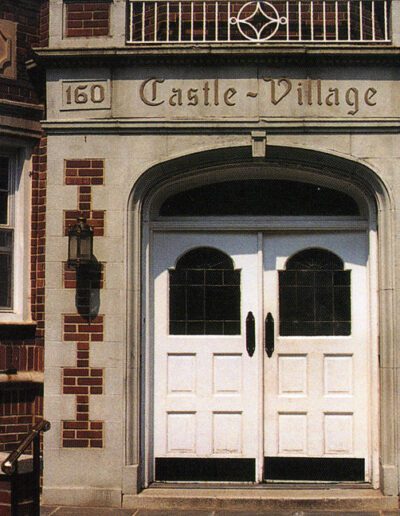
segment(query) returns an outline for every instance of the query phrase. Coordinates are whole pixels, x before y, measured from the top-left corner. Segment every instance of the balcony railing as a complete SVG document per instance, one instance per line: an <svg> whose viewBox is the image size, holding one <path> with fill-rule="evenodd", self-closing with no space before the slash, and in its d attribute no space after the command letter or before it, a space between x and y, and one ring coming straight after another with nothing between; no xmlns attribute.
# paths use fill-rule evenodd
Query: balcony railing
<svg viewBox="0 0 400 516"><path fill-rule="evenodd" d="M239 0L129 0L129 22L127 43L139 45L172 45L249 44L312 44L321 45L344 44L390 44L389 22L390 12L390 0L254 0L249 1Z"/></svg>

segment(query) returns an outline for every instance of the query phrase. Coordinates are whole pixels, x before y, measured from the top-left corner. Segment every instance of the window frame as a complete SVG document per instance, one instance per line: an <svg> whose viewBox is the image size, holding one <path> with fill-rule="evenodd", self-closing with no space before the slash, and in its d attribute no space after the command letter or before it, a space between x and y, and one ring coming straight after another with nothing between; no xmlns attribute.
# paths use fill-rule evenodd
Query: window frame
<svg viewBox="0 0 400 516"><path fill-rule="evenodd" d="M241 335L242 330L241 323L241 298L242 294L241 283L241 269L236 269L232 258L223 251L215 247L199 246L186 251L177 261L174 267L169 269L168 287L169 321L169 335L174 336L178 335L193 336L228 336ZM216 318L211 320L208 316L211 303L210 299L215 301L215 292L218 288L219 292L219 300L232 299L232 293L228 298L225 290L234 290L237 314L237 319ZM184 265L188 258L192 259L204 251L209 252L217 258L227 259L226 267L203 266L199 267L194 264ZM187 303L190 292L196 291L202 299L201 310L203 317L188 318L189 309ZM180 319L175 319L171 316L179 310L179 301L183 296L185 300L184 317ZM221 274L222 283L208 283L207 278L213 272ZM232 273L232 281L234 281L235 272L238 277L238 283L225 283L225 273ZM192 276L197 271L202 277L201 282L190 280L188 275ZM196 325L202 327L202 331L190 331L189 327L193 329ZM220 324L221 331L215 331L215 325ZM179 325L185 331L177 331ZM209 329L214 323L214 331ZM181 296L176 292L181 290ZM209 294L214 291L213 295Z"/></svg>
<svg viewBox="0 0 400 516"><path fill-rule="evenodd" d="M27 148L14 148L7 145L3 145L0 139L0 156L8 159L9 175L8 214L7 224L1 224L0 228L12 231L12 252L11 291L11 307L0 307L0 323L8 323L31 322L31 317L29 313L29 298L30 256L25 252L26 246L26 239L30 234L30 215L31 201L28 194L30 190L25 183L27 182L31 163L31 151Z"/></svg>
<svg viewBox="0 0 400 516"><path fill-rule="evenodd" d="M278 270L278 304L279 318L278 333L280 337L308 338L313 337L348 337L352 335L353 331L352 292L352 269L347 269L342 258L331 250L319 247L311 247L299 250L287 259L284 268ZM303 259L303 255L309 251L322 253L326 258L333 257L337 260L336 269L332 266L328 268L308 267L301 268L301 261L293 263L293 259ZM315 313L318 305L315 300L317 293L323 289L329 292L331 299L331 318L323 320ZM313 319L304 319L301 315L297 301L299 290L307 291L312 294ZM337 320L333 319L337 311L336 297L338 288L347 290L346 303L348 307L348 319ZM288 289L294 290L296 300L291 299L291 304L296 307L296 318L290 317L283 317L284 313L288 313L287 296L284 292ZM319 273L331 274L331 284L315 283L315 276ZM338 273L345 273L348 278L344 284L336 285L334 276ZM297 278L308 274L313 275L311 283L307 283L311 278L298 285ZM294 325L295 323L303 327L290 333L283 325ZM341 325L348 324L348 330L341 332L336 329ZM329 332L318 330L318 325L321 327L331 325ZM313 328L312 332L304 330L304 325L309 325L309 328ZM295 283L286 278L295 275L296 279Z"/></svg>

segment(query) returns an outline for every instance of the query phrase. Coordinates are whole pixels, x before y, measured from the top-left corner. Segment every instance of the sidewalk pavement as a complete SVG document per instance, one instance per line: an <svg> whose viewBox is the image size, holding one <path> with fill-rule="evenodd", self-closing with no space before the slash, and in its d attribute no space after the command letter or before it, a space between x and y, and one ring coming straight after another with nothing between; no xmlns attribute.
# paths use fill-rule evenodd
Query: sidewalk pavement
<svg viewBox="0 0 400 516"><path fill-rule="evenodd" d="M268 516L400 516L400 510L390 511L351 512L333 511L295 511L291 510L287 512L265 511L227 511L223 510L211 511L195 510L191 511L185 510L159 510L137 509L125 509L93 507L84 507L41 506L41 516L140 516L259 516L263 515Z"/></svg>

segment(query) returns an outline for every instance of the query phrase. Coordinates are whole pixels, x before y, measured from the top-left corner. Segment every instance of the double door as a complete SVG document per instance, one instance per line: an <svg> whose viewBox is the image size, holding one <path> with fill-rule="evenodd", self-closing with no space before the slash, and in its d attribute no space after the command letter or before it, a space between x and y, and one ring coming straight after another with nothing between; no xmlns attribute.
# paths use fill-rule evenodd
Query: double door
<svg viewBox="0 0 400 516"><path fill-rule="evenodd" d="M368 481L371 476L369 406L369 299L367 270L368 246L365 232L272 233L198 232L159 232L153 234L152 259L153 346L152 353L152 478L157 481L290 482L323 481Z"/></svg>

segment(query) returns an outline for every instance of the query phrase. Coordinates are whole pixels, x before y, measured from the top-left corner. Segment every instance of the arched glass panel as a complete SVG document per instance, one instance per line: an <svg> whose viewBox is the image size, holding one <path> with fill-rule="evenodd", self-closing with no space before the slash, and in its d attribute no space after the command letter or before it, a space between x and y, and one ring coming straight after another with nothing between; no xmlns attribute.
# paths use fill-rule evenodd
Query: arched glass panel
<svg viewBox="0 0 400 516"><path fill-rule="evenodd" d="M169 324L170 334L177 335L233 335L240 334L240 270L234 270L233 261L228 255L216 249L203 247L188 252L178 260L176 268L169 271L170 285L169 289L170 301L170 313Z"/></svg>
<svg viewBox="0 0 400 516"><path fill-rule="evenodd" d="M354 199L348 195L340 191L312 184L285 180L260 180L252 179L240 181L229 181L205 185L175 194L165 200L160 209L160 216L232 216L236 215L269 216L346 216L360 215L359 207Z"/></svg>
<svg viewBox="0 0 400 516"><path fill-rule="evenodd" d="M334 253L321 249L316 248L302 251L290 258L287 263L286 270L279 271L279 309L280 319L279 323L280 335L285 336L319 336L350 335L351 331L351 270L344 270L343 261Z"/></svg>

